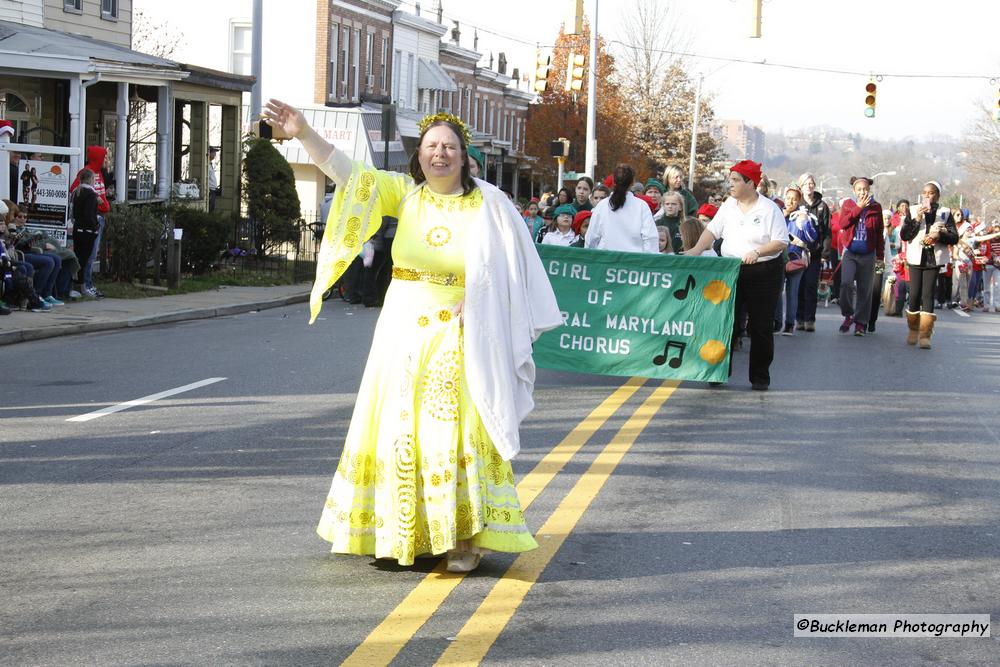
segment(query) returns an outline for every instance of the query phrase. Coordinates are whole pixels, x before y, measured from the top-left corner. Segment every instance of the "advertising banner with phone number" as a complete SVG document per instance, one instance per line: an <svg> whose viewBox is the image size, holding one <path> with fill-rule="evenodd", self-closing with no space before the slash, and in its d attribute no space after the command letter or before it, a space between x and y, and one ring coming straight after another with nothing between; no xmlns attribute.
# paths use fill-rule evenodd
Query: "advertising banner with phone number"
<svg viewBox="0 0 1000 667"><path fill-rule="evenodd" d="M565 324L542 335L534 346L534 360L538 366L558 370L606 375L721 382L726 382L734 315L735 287L741 261L734 258L677 256L620 252L538 245L537 249L554 290Z"/></svg>
<svg viewBox="0 0 1000 667"><path fill-rule="evenodd" d="M25 160L21 159L18 169L18 189L16 203L19 208L27 211L26 228L35 231L42 231L59 241L60 245L65 246L67 239L67 216L69 183L68 164L38 160Z"/></svg>

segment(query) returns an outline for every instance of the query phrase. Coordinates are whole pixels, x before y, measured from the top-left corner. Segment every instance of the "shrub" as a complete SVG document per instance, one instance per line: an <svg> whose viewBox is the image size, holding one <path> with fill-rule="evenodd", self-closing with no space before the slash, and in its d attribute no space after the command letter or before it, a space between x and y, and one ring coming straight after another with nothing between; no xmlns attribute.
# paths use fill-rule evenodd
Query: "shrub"
<svg viewBox="0 0 1000 667"><path fill-rule="evenodd" d="M249 139L247 143L248 149L243 164L245 178L248 215L258 231L254 243L261 257L271 253L284 243L298 241L302 221L300 203L295 187L294 175L291 167L269 141L264 139Z"/></svg>
<svg viewBox="0 0 1000 667"><path fill-rule="evenodd" d="M130 282L139 277L144 277L150 264L157 265L165 228L164 209L157 205L139 205L113 204L111 210L106 217L103 238L108 258L106 271L102 266L102 274L106 274L111 280L117 281Z"/></svg>
<svg viewBox="0 0 1000 667"><path fill-rule="evenodd" d="M181 258L183 270L196 274L202 274L214 268L227 246L231 231L231 224L225 215L219 213L206 211L179 204L168 208L168 217L173 220L174 227L184 229Z"/></svg>

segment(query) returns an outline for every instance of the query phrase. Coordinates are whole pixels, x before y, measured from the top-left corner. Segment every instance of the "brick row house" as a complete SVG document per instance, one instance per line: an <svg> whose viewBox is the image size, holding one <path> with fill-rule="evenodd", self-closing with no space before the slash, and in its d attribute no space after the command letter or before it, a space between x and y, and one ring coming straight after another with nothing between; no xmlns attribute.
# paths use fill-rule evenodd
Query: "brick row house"
<svg viewBox="0 0 1000 667"><path fill-rule="evenodd" d="M325 114L317 109L312 116L321 123L335 120L319 117L339 112L343 122L346 113L359 113L362 119L354 124L359 132L367 132L372 148L371 155L376 166L402 170L407 155L415 148L419 133L416 123L426 114L444 110L460 116L473 130L473 142L487 157L486 179L519 196L531 196L533 189L531 168L537 161L523 153L528 104L535 96L516 88L516 79L507 74L503 54L497 68L479 66L484 54L461 46L459 25L450 30L443 23L440 2L434 15L420 15L419 2L415 14L400 10L398 0L317 0L316 29L316 53L313 102L331 109ZM392 107L396 125L387 145L382 139L384 108Z"/></svg>

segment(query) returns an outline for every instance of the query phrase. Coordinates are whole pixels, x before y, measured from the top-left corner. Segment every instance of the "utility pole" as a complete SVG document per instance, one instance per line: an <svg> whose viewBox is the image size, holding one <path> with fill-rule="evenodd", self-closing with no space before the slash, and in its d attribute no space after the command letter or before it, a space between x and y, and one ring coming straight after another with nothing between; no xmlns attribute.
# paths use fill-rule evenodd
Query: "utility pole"
<svg viewBox="0 0 1000 667"><path fill-rule="evenodd" d="M251 96L249 114L250 119L256 119L260 117L262 109L261 89L262 51L262 0L253 0L252 15L252 39L251 74L256 78L251 91Z"/></svg>
<svg viewBox="0 0 1000 667"><path fill-rule="evenodd" d="M598 10L599 0L593 0L593 10L591 26L590 57L590 65L588 75L587 117L586 134L585 167L585 173L596 180L596 154L597 150L596 133L596 71L598 63Z"/></svg>

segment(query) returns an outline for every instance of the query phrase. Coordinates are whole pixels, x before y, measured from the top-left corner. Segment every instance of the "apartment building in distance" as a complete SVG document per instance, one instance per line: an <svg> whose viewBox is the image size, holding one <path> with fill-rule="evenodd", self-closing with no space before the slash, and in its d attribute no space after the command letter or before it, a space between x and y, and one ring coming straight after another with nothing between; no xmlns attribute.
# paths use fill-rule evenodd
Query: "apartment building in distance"
<svg viewBox="0 0 1000 667"><path fill-rule="evenodd" d="M766 154L765 133L761 128L749 124L745 121L734 119L717 119L713 124L711 133L714 139L722 145L730 160L736 161L744 159L748 159L758 162L763 162Z"/></svg>

